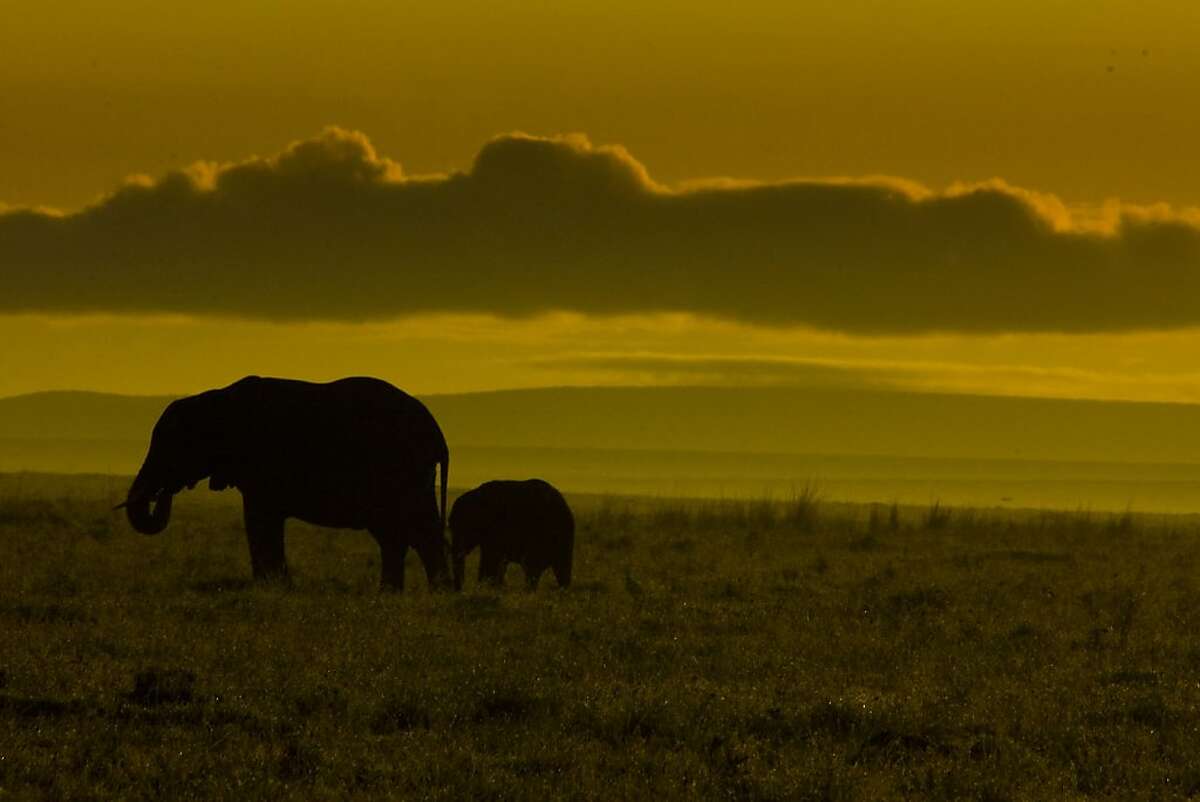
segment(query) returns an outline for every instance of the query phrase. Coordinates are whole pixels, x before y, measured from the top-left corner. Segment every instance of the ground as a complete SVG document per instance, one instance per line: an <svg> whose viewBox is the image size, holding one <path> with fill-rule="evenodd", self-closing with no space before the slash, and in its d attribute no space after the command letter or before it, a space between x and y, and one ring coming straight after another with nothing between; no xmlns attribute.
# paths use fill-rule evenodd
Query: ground
<svg viewBox="0 0 1200 802"><path fill-rule="evenodd" d="M293 587L252 585L235 496L195 492L179 498L171 527L154 539L135 534L110 508L124 488L113 480L7 477L0 484L0 799L676 799L1165 799L1200 794L1200 586L1195 577L1200 517L839 505L803 490L789 500L691 502L570 496L579 520L574 587L561 593L550 580L528 595L514 565L504 591L479 590L471 577L463 594L430 594L414 554L404 595L379 593L377 549L367 534L288 526Z"/></svg>

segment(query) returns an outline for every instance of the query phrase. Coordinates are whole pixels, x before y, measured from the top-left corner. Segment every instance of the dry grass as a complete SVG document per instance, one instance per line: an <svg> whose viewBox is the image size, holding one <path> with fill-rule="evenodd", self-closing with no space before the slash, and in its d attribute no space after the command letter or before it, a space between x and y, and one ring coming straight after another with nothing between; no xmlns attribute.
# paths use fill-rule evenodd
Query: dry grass
<svg viewBox="0 0 1200 802"><path fill-rule="evenodd" d="M139 537L106 510L110 499L52 485L0 499L0 798L103 799L647 799L920 799L1180 798L1200 793L1200 634L1200 587L1195 578L1200 523L1194 518L841 505L816 496L757 502L577 498L576 587L526 594L514 580L504 592L430 595L413 557L404 596L377 593L377 554L366 534L290 527L294 588L252 586L236 506L198 493L181 499L173 526L157 539Z"/></svg>

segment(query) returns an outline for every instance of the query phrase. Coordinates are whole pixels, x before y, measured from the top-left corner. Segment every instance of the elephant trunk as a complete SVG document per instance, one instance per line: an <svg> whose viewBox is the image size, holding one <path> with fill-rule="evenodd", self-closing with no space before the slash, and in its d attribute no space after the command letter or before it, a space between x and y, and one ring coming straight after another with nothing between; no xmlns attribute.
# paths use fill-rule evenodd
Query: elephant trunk
<svg viewBox="0 0 1200 802"><path fill-rule="evenodd" d="M131 526L140 533L146 535L155 535L161 533L169 523L173 495L164 489L153 491L149 489L143 473L139 473L132 486L124 506Z"/></svg>

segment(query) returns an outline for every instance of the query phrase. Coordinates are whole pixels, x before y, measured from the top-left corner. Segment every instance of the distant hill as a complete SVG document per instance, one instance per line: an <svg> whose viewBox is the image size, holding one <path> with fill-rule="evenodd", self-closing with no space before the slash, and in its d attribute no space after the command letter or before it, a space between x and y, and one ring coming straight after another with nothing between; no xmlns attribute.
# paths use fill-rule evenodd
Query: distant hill
<svg viewBox="0 0 1200 802"><path fill-rule="evenodd" d="M841 388L784 387L752 388L673 387L555 388L426 397L452 444L496 446L689 450L736 452L1131 462L1200 462L1200 405L1162 404L911 393Z"/></svg>
<svg viewBox="0 0 1200 802"><path fill-rule="evenodd" d="M1066 400L912 393L834 388L595 387L591 388L554 388L425 396L452 445L518 448L591 448L992 459L1173 463L1200 463L1200 405ZM140 397L81 392L47 392L0 399L0 439L28 441L129 441L145 448L152 425L172 397Z"/></svg>
<svg viewBox="0 0 1200 802"><path fill-rule="evenodd" d="M152 426L173 396L130 396L79 391L52 391L0 398L0 438L17 439L102 440L147 440Z"/></svg>
<svg viewBox="0 0 1200 802"><path fill-rule="evenodd" d="M465 488L490 478L543 476L569 491L784 498L814 480L826 498L927 504L934 498L950 504L1200 512L1200 406L921 394L839 388L617 388L555 388L424 397L445 431L454 456L450 484ZM52 392L0 399L0 472L134 474L146 452L150 430L171 397L130 397L81 392Z"/></svg>

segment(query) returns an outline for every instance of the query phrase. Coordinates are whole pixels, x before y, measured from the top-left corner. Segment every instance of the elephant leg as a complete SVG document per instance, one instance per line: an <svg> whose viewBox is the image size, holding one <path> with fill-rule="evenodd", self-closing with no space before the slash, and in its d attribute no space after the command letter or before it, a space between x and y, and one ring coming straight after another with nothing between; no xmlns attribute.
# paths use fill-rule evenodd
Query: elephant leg
<svg viewBox="0 0 1200 802"><path fill-rule="evenodd" d="M405 576L405 562L408 549L408 545L405 541L395 530L379 531L372 529L371 533L379 546L381 559L381 588L387 590L403 591Z"/></svg>
<svg viewBox="0 0 1200 802"><path fill-rule="evenodd" d="M532 592L536 590L542 575L545 570L545 566L536 564L526 563L523 568L526 578L528 590Z"/></svg>
<svg viewBox="0 0 1200 802"><path fill-rule="evenodd" d="M430 486L427 493L423 493L412 512L408 522L408 531L409 541L417 553L425 570L430 589L435 590L453 590L454 583L451 573L448 548L444 533L436 496Z"/></svg>
<svg viewBox="0 0 1200 802"><path fill-rule="evenodd" d="M268 506L244 497L243 502L245 527L250 554L253 577L258 580L287 580L289 575L284 546L285 516Z"/></svg>

